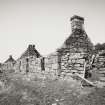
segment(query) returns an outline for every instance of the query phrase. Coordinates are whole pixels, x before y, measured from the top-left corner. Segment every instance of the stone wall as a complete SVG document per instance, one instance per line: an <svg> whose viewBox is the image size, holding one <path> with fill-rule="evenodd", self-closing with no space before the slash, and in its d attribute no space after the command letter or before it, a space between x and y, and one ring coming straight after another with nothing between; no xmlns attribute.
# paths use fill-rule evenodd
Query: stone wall
<svg viewBox="0 0 105 105"><path fill-rule="evenodd" d="M45 58L45 72L56 76L58 75L58 53L56 52L54 53L53 53L49 55L46 57Z"/></svg>
<svg viewBox="0 0 105 105"><path fill-rule="evenodd" d="M84 70L84 66L85 58L84 58L87 54L88 53L80 52L75 52L75 53L69 51L63 52L61 58L61 74L66 75L67 74L72 75L72 73L76 72L74 73L79 73L82 77L83 75Z"/></svg>
<svg viewBox="0 0 105 105"><path fill-rule="evenodd" d="M69 50L71 49L63 49L63 51L60 51L60 50L54 53L53 53L50 55L46 57L45 58L45 72L50 73L56 74L54 75L57 76L63 76L63 77L67 75L71 76L72 74L72 73L76 72L74 73L78 73L82 76L83 76L84 70L85 57L88 55L89 57L89 53L81 51L78 51L80 50L73 52Z"/></svg>
<svg viewBox="0 0 105 105"><path fill-rule="evenodd" d="M6 72L10 73L15 71L14 66L16 62L12 56L11 54L8 59L1 65L0 65L2 70L6 71Z"/></svg>
<svg viewBox="0 0 105 105"><path fill-rule="evenodd" d="M96 55L95 61L94 64L93 71L96 71L97 73L98 79L101 81L99 82L104 82L105 84L105 51L104 53L102 52L98 52Z"/></svg>
<svg viewBox="0 0 105 105"><path fill-rule="evenodd" d="M13 70L14 68L14 63L10 62L6 63L5 62L2 66L3 70Z"/></svg>
<svg viewBox="0 0 105 105"><path fill-rule="evenodd" d="M17 72L23 72L21 73L31 72L32 73L37 72L41 72L42 68L41 70L41 58L36 58L33 56L31 57L27 57L29 58L25 57L21 59L18 59L16 65L15 63L15 68ZM28 63L27 61L28 58ZM27 70L28 70L28 71L27 72Z"/></svg>
<svg viewBox="0 0 105 105"><path fill-rule="evenodd" d="M9 63L3 63L0 69L2 70L0 71L5 71L7 73L11 73L15 72L15 63L11 62L7 62Z"/></svg>
<svg viewBox="0 0 105 105"><path fill-rule="evenodd" d="M71 52L66 50L66 51L63 52L61 58L61 75L65 76L67 75L71 76L73 72L80 74L82 76L83 76L84 70L85 57L87 56L89 57L88 60L89 58L89 63L91 62L92 58L92 55L88 53L84 52L78 52L80 51L73 53L75 52ZM91 77L87 78L91 81L99 81L105 83L105 51L100 51L102 52L98 52L95 57L94 62L92 67L91 68L91 64L87 65L90 66L90 70L89 68L91 75Z"/></svg>

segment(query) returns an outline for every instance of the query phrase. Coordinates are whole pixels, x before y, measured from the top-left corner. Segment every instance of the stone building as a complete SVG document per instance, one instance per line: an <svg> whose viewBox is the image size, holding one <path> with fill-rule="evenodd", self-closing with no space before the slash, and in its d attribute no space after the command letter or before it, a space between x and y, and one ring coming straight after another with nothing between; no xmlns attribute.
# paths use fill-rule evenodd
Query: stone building
<svg viewBox="0 0 105 105"><path fill-rule="evenodd" d="M49 65L50 66L50 70L52 70L57 69L58 73L58 75L70 75L74 72L76 72L82 75L83 75L83 71L85 59L85 57L90 56L91 58L91 53L94 47L93 46L93 45L85 31L84 26L84 18L79 16L74 15L70 20L71 20L71 28L72 32L71 34L65 41L61 48L57 49L56 54L56 55L52 57L53 54L47 58L48 60L47 67L47 69ZM51 64L50 63L51 59L56 59L56 61ZM57 64L56 68L54 68L54 64L55 65ZM47 61L45 59L45 65Z"/></svg>
<svg viewBox="0 0 105 105"><path fill-rule="evenodd" d="M2 64L2 69L9 72L13 72L14 70L14 66L16 62L14 58L13 58L11 54L8 59Z"/></svg>
<svg viewBox="0 0 105 105"><path fill-rule="evenodd" d="M93 45L85 31L84 26L84 18L79 16L78 16L74 15L76 16L71 17L71 28L72 32L70 36L66 39L64 43L60 49L58 49L58 51L60 55L60 66L61 72L66 73L64 72L71 73L76 72L82 75L83 75L83 71L84 63L86 59L84 58L88 57L87 59L89 60L91 58L91 54L94 47L93 46Z"/></svg>
<svg viewBox="0 0 105 105"><path fill-rule="evenodd" d="M41 63L42 57L39 52L35 49L35 45L29 45L27 49L26 50L17 61L15 67L16 71L19 72L25 73L32 72L40 72L42 70L41 66L42 68Z"/></svg>

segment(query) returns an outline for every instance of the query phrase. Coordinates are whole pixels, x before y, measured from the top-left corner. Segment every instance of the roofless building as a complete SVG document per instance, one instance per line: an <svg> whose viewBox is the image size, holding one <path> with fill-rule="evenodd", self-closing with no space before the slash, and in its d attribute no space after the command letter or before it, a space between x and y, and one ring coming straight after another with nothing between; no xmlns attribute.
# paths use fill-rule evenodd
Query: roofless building
<svg viewBox="0 0 105 105"><path fill-rule="evenodd" d="M54 63L52 64L49 63L50 67L51 65L50 69L52 68L54 70L59 70L58 71L58 75L63 75L67 74L70 75L74 72L76 72L82 75L83 75L83 71L85 59L87 57L91 57L91 53L93 49L93 45L88 36L86 33L84 26L84 18L76 15L75 14L72 18L71 16L70 22L71 20L71 28L72 32L69 37L65 40L62 46L58 49L57 50L56 56L52 54L51 56L47 62L51 61L52 57L54 60L54 58L56 59L57 57L58 66L56 66L56 69L55 69L55 65ZM90 59L88 58L87 58L88 60ZM47 68L49 67L48 65ZM46 62L45 63L46 65Z"/></svg>
<svg viewBox="0 0 105 105"><path fill-rule="evenodd" d="M8 59L3 63L2 68L4 70L8 72L14 72L14 66L16 62L14 58L13 58L11 54Z"/></svg>
<svg viewBox="0 0 105 105"><path fill-rule="evenodd" d="M23 53L17 61L16 66L16 70L20 72L25 73L32 72L41 71L41 67L40 64L41 66L41 61L42 57L40 53L36 50L35 45L29 45L25 52Z"/></svg>

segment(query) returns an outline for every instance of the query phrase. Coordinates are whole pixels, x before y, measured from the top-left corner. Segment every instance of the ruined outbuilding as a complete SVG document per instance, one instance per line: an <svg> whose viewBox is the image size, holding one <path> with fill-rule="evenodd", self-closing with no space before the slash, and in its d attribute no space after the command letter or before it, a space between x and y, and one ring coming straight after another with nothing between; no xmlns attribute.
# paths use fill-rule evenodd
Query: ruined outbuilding
<svg viewBox="0 0 105 105"><path fill-rule="evenodd" d="M2 69L8 72L12 72L15 71L14 66L16 62L16 61L12 56L11 54L8 59L2 64Z"/></svg>
<svg viewBox="0 0 105 105"><path fill-rule="evenodd" d="M79 16L73 15L75 16L71 17L70 22L71 20L71 27L72 33L70 35L65 41L61 47L62 48L57 49L56 54L56 56L52 54L51 56L48 56L49 60L47 65L51 66L50 69L51 70L57 69L58 73L58 75L64 75L62 76L68 75L72 75L73 72L80 73L78 74L83 75L83 73L84 69L83 71L85 59L88 55L88 59L87 57L88 61L90 56L91 58L91 53L94 47L93 46L93 45L85 31L84 26L84 18ZM51 59L54 59L55 58L58 60L55 62L53 62L53 64L50 63ZM56 68L54 68L54 65L57 64Z"/></svg>
<svg viewBox="0 0 105 105"><path fill-rule="evenodd" d="M42 58L39 52L36 50L35 45L29 45L25 52L20 56L20 59L19 57L16 63L15 67L18 73L19 72L25 73L32 72L41 71L41 58Z"/></svg>

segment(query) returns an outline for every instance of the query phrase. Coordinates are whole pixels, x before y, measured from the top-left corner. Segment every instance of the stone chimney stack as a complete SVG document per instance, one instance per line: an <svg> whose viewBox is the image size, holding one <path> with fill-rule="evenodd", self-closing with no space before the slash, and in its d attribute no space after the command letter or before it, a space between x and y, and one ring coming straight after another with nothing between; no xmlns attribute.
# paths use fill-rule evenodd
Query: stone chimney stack
<svg viewBox="0 0 105 105"><path fill-rule="evenodd" d="M33 45L29 44L28 47L30 49L35 48L35 45Z"/></svg>
<svg viewBox="0 0 105 105"><path fill-rule="evenodd" d="M9 55L9 58L12 58L12 55Z"/></svg>
<svg viewBox="0 0 105 105"><path fill-rule="evenodd" d="M71 26L72 32L75 32L75 30L84 30L84 18L76 15L72 16L74 17L71 17L70 21L71 19Z"/></svg>

